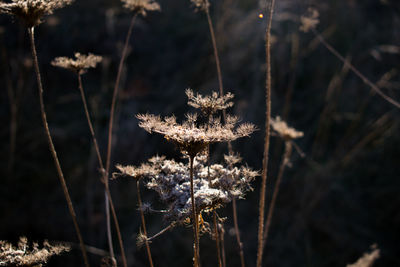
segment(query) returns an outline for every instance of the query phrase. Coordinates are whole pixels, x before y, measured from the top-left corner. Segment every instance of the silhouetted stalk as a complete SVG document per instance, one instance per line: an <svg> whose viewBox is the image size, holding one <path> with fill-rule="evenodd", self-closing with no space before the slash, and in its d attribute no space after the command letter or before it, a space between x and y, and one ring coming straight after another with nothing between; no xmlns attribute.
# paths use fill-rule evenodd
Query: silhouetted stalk
<svg viewBox="0 0 400 267"><path fill-rule="evenodd" d="M265 225L263 239L263 248L265 248L266 243L268 236L274 210L280 186L285 168L289 162L291 153L292 151L292 142L290 141L285 141L285 148L284 153L282 157L281 163L278 174L273 193Z"/></svg>
<svg viewBox="0 0 400 267"><path fill-rule="evenodd" d="M199 229L198 223L198 219L196 210L195 205L194 191L193 178L193 168L194 156L190 155L190 182L191 194L192 214L192 218L194 237L194 267L196 267L200 266L199 263L199 233L198 229Z"/></svg>
<svg viewBox="0 0 400 267"><path fill-rule="evenodd" d="M102 176L102 181L105 185L105 180L107 180L107 176L105 176L105 171L98 144L96 139L92 122L90 116L87 104L87 101L84 93L81 76L78 72L78 78L79 88L87 120L90 131L98 160L101 174ZM115 259L112 242L111 231L107 231L109 249L110 251L110 258ZM110 205L114 206L111 196L110 192L105 192L105 196L107 196L107 201L106 205L110 204ZM115 217L114 220L115 221L117 225L119 225L117 217ZM105 191L109 191L109 188L105 186ZM112 227L110 226L106 228L110 229Z"/></svg>
<svg viewBox="0 0 400 267"><path fill-rule="evenodd" d="M113 127L113 123L116 104L117 97L118 95L119 87L122 71L128 48L129 40L131 36L132 30L138 13L135 13L132 18L130 24L127 34L118 69L117 76L113 92L110 114L109 122L108 139L107 147L106 168L106 178L104 182L107 190L109 186L108 179L110 168L111 158ZM123 244L121 236L121 233L117 233L121 250L121 253L124 266L127 267L127 261L126 263L125 253L123 250ZM106 215L108 233L110 239L111 228L110 225L109 207L106 203ZM119 227L114 207L111 207L115 223L116 227L119 232ZM106 192L106 202L107 204L111 195L110 192Z"/></svg>
<svg viewBox="0 0 400 267"><path fill-rule="evenodd" d="M263 249L263 233L264 223L265 201L266 186L268 162L270 131L271 104L271 62L270 55L271 45L270 34L272 23L272 19L275 1L276 0L271 0L269 10L269 16L267 24L265 36L266 42L265 48L266 50L266 118L265 131L264 152L262 176L262 181L260 193L259 212L258 242L257 261L256 266L261 267L262 263Z"/></svg>
<svg viewBox="0 0 400 267"><path fill-rule="evenodd" d="M312 30L312 31L319 41L336 57L341 61L346 64L348 65L349 69L353 71L353 73L357 75L365 84L369 86L379 95L388 102L397 107L398 108L400 108L400 103L391 98L384 93L383 92L377 85L372 82L355 67L338 52L335 48L331 46L317 30L313 29Z"/></svg>
<svg viewBox="0 0 400 267"><path fill-rule="evenodd" d="M243 245L240 239L240 232L238 224L237 211L236 200L234 197L232 200L233 213L234 225L236 240L239 247L240 258L241 262L241 266L244 267L245 265L243 247Z"/></svg>
<svg viewBox="0 0 400 267"><path fill-rule="evenodd" d="M216 243L217 252L218 262L218 266L221 267L222 267L222 261L220 253L220 241L218 227L217 222L215 209L213 212L213 217L214 231Z"/></svg>
<svg viewBox="0 0 400 267"><path fill-rule="evenodd" d="M213 25L209 11L209 8L206 8L205 11L209 28L211 38L213 47L213 51L215 59L218 79L220 97L224 95L222 73L220 65L220 61L218 51L215 34ZM244 257L243 246L240 239L240 235L239 228L237 222L236 206L233 210L234 213L232 217L236 218L235 231L236 239L238 244L240 257L241 261L241 267L245 267L244 261ZM233 149L231 143L232 142L228 142L228 149L230 154L233 154ZM222 109L223 117L224 121L226 121L226 111ZM233 201L233 205L237 206L236 205L235 198Z"/></svg>
<svg viewBox="0 0 400 267"><path fill-rule="evenodd" d="M226 267L226 260L225 249L224 234L225 232L223 224L221 222L220 227L220 233L221 233L220 237L221 243L221 247L222 261L223 267Z"/></svg>
<svg viewBox="0 0 400 267"><path fill-rule="evenodd" d="M140 189L140 182L141 181L137 180L137 195L139 207L139 209L141 217L142 225L143 232L146 237L145 243L148 257L149 263L151 267L154 267L153 262L151 254L151 252L148 239L147 238L147 231L145 219L143 210L142 209L142 203Z"/></svg>
<svg viewBox="0 0 400 267"><path fill-rule="evenodd" d="M69 211L72 218L75 229L80 243L80 247L83 255L85 266L90 267L85 247L76 216L74 209L67 186L64 177L59 161L52 139L48 125L46 112L45 111L43 96L43 89L39 67L37 54L35 45L34 32L34 26L28 29L30 41L32 56L37 80L41 115L42 121L48 142L49 148L53 158L57 171L58 175L63 191L64 195L66 199Z"/></svg>

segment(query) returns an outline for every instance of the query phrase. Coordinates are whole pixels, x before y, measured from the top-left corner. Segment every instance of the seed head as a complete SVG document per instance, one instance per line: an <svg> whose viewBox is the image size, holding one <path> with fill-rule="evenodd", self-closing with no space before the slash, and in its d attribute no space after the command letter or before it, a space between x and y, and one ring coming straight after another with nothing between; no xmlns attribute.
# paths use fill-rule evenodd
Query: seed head
<svg viewBox="0 0 400 267"><path fill-rule="evenodd" d="M303 132L299 131L297 131L293 128L289 127L286 122L281 120L281 119L278 115L275 119L271 119L271 125L273 130L282 138L287 141L302 137L303 136Z"/></svg>
<svg viewBox="0 0 400 267"><path fill-rule="evenodd" d="M40 263L46 263L49 258L54 255L58 255L62 253L70 250L70 247L61 244L51 245L46 241L43 242L43 248L39 248L39 244L33 242L32 246L29 246L28 241L26 237L21 237L16 248L10 243L6 241L0 241L0 266L30 266L37 265L41 266Z"/></svg>
<svg viewBox="0 0 400 267"><path fill-rule="evenodd" d="M42 17L46 15L52 14L55 9L61 8L72 3L72 0L12 0L12 3L0 3L0 13L8 14L16 17L22 21L25 25L30 28L39 25L42 21Z"/></svg>
<svg viewBox="0 0 400 267"><path fill-rule="evenodd" d="M307 11L307 13L305 15L301 16L300 21L301 22L300 31L306 32L306 33L313 29L317 28L316 27L319 23L319 13L316 9L310 8Z"/></svg>
<svg viewBox="0 0 400 267"><path fill-rule="evenodd" d="M79 74L84 74L88 68L95 68L98 63L102 61L102 57L100 56L89 53L88 55L84 55L79 53L75 53L75 59L70 58L66 57L58 57L54 59L51 63L51 65L69 70L75 72Z"/></svg>
<svg viewBox="0 0 400 267"><path fill-rule="evenodd" d="M145 16L147 15L147 11L159 11L161 10L160 6L156 1L152 0L122 0L123 4L124 2L124 7L132 11L142 15Z"/></svg>
<svg viewBox="0 0 400 267"><path fill-rule="evenodd" d="M207 96L203 96L200 94L195 95L191 89L187 89L186 94L188 98L188 105L192 106L192 107L200 109L205 114L209 115L213 114L219 110L224 110L228 108L233 106L233 102L229 102L235 96L231 93L227 93L226 95L221 96L216 92L212 92L212 94Z"/></svg>
<svg viewBox="0 0 400 267"><path fill-rule="evenodd" d="M191 0L191 1L195 6L197 10L200 10L205 11L209 8L210 4L208 0Z"/></svg>

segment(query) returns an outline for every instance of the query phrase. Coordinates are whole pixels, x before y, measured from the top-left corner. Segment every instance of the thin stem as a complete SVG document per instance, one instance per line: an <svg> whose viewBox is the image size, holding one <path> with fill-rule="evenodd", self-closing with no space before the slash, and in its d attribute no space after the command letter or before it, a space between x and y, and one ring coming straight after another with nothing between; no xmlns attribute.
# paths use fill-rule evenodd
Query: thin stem
<svg viewBox="0 0 400 267"><path fill-rule="evenodd" d="M86 250L77 220L75 212L70 196L59 161L52 139L48 125L46 112L45 111L43 96L43 89L39 67L37 53L35 45L34 32L34 27L28 28L30 38L31 50L34 63L35 71L37 80L39 97L42 121L48 142L49 148L53 158L58 175L68 207L80 244L81 250L83 255L85 266L88 267L90 266L87 256Z"/></svg>
<svg viewBox="0 0 400 267"><path fill-rule="evenodd" d="M113 123L115 111L116 103L122 71L128 48L129 41L137 14L136 12L132 18L130 24L119 64L117 76L113 92L110 114L108 136L107 150L106 165L106 170L105 172L106 178L104 182L107 190L109 186L108 179L109 174L110 170L111 156L112 145L113 129ZM114 222L116 226L119 243L120 245L122 258L124 266L127 267L127 264L124 250L123 249L123 244L119 227L117 219L113 205L110 203L114 219ZM108 207L110 207L106 204L106 213L107 227L109 235L111 231L110 226L110 219ZM106 203L107 203L111 196L109 190L106 194Z"/></svg>
<svg viewBox="0 0 400 267"><path fill-rule="evenodd" d="M141 217L142 225L143 232L146 237L145 243L148 257L149 263L151 267L154 267L153 262L151 254L151 252L148 239L147 238L147 231L145 219L143 210L141 209L142 205L141 195L140 190L140 182L141 181L137 180L137 195L140 213Z"/></svg>
<svg viewBox="0 0 400 267"><path fill-rule="evenodd" d="M346 64L348 65L349 69L353 71L353 73L357 75L365 84L369 86L379 95L388 102L397 107L398 108L400 108L400 103L386 95L377 85L372 82L364 75L353 65L340 54L334 47L330 45L318 31L314 29L312 29L312 30L314 34L321 43L322 44L336 57L341 61Z"/></svg>
<svg viewBox="0 0 400 267"><path fill-rule="evenodd" d="M272 19L275 1L276 0L271 0L269 10L269 16L265 35L266 43L265 47L266 51L266 118L265 133L264 148L264 152L262 176L262 183L260 192L259 213L258 241L257 261L256 266L261 267L262 263L263 249L263 234L264 222L265 202L265 198L267 175L269 146L270 132L271 103L271 56L270 51L271 49L270 34L272 23Z"/></svg>
<svg viewBox="0 0 400 267"><path fill-rule="evenodd" d="M194 156L190 156L190 181L192 210L192 219L194 235L194 267L198 267L199 265L199 234L198 230L199 228L198 223L198 219L195 206L194 190L193 179L193 168Z"/></svg>
<svg viewBox="0 0 400 267"><path fill-rule="evenodd" d="M146 237L148 242L150 242L163 234L169 230L175 227L177 223L173 222L172 223L157 233L151 237Z"/></svg>
<svg viewBox="0 0 400 267"><path fill-rule="evenodd" d="M213 25L211 17L209 12L209 8L206 8L205 11L209 28L211 38L212 42L214 55L215 59L218 78L219 88L220 95L223 96L224 94L223 84L222 73L220 65L220 61L218 51L215 34ZM240 239L240 233L239 228L237 223L236 202L234 198L233 203L235 207L233 210L233 217L236 218L235 233L239 249L239 253L242 267L245 267L245 262L244 258L243 245ZM231 143L232 142L228 142L228 149L230 154L233 154L233 149ZM226 120L226 110L222 110L223 118L225 122Z"/></svg>
<svg viewBox="0 0 400 267"><path fill-rule="evenodd" d="M214 231L216 243L217 252L218 264L219 267L222 267L222 261L220 253L220 240L218 228L216 214L215 209L213 212L213 217Z"/></svg>
<svg viewBox="0 0 400 267"><path fill-rule="evenodd" d="M263 243L263 247L265 248L266 243L268 236L274 210L276 204L276 200L278 195L280 186L285 168L289 162L291 153L292 151L292 142L290 141L285 141L285 150L282 159L278 174L276 183L274 189L271 202L269 208L264 230Z"/></svg>
<svg viewBox="0 0 400 267"><path fill-rule="evenodd" d="M104 179L105 180L107 180L107 176L105 176L105 172L103 162L101 156L100 151L97 140L95 136L93 125L90 116L87 104L87 102L82 83L81 75L78 72L78 80L79 88L83 105L84 107L86 117L92 138L96 153L99 164L100 170L102 177L102 182L105 183ZM111 230L111 225L107 224L107 237L110 254L111 259L115 259L115 258L112 241ZM106 187L105 188L105 195L106 205L113 205L113 200L112 202L111 194L106 192L110 188ZM106 213L110 216L109 211L109 209L106 209ZM107 221L108 224L111 221ZM117 220L118 221L116 217L115 220ZM110 195L110 197L107 196Z"/></svg>
<svg viewBox="0 0 400 267"><path fill-rule="evenodd" d="M234 228L235 230L236 240L239 247L240 258L241 262L241 266L244 267L245 265L244 255L243 250L243 245L240 239L240 232L238 224L237 211L236 199L234 197L232 201L233 212Z"/></svg>
<svg viewBox="0 0 400 267"><path fill-rule="evenodd" d="M222 222L219 227L219 230L221 234L220 237L221 243L221 247L222 261L223 267L226 267L226 262L225 247L225 243L224 236L225 232L224 227Z"/></svg>

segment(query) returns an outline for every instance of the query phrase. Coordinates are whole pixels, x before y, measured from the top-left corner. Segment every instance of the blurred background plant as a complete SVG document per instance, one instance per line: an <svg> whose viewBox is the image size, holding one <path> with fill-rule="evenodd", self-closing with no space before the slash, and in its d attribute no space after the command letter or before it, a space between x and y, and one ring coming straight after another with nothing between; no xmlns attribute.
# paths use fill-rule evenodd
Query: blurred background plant
<svg viewBox="0 0 400 267"><path fill-rule="evenodd" d="M304 132L304 137L296 142L305 154L304 158L293 152L291 159L293 167L285 169L264 254L264 266L343 266L355 262L375 242L380 250L380 257L372 266L396 266L400 264L398 241L400 234L399 162L400 158L399 110L376 94L323 46L314 34L300 32L300 18L310 6L320 11L318 31L338 51L390 97L400 100L400 27L400 3L395 0L363 0L295 1L281 0L276 2L272 28L272 117L279 115L297 130ZM80 0L48 17L36 31L36 42L45 88L45 101L50 126L86 243L98 249L89 250L92 263L99 263L108 250L104 212L103 184L98 180L98 162L82 111L80 96L76 91L76 78L73 74L51 67L51 60L60 55L73 55L73 51L90 52L104 56L99 67L85 74L85 89L101 151L106 151L110 105L123 43L132 15L127 12L120 1ZM179 160L179 151L159 137L149 135L139 128L133 115L150 111L154 114L183 116L186 111L184 88L198 88L200 93L207 94L219 87L208 26L201 11L194 14L191 2L171 1L160 3L162 11L137 17L128 55L121 76L119 99L116 110L113 162L137 165L157 153ZM0 100L1 139L0 182L1 240L18 241L18 236L25 235L31 240L76 241L70 220L43 133L36 101L37 92L27 36L24 27L5 16L0 16L1 51L0 80L3 88ZM235 106L229 112L264 129L265 62L264 35L267 16L262 2L242 0L210 1L210 14L214 24L225 90L235 94ZM149 266L145 248L137 248L136 239L141 223L137 208L135 181L126 178L110 182L110 188L118 214L128 262L132 266ZM187 266L192 262L191 229L177 228L153 241L151 245L155 266ZM256 190L247 194L246 200L237 202L239 222L247 265L255 265L257 245L258 205L260 179L252 183ZM233 147L253 169L261 169L264 132L259 130L250 139L236 142ZM225 245L227 266L241 266L234 234L231 210L228 206L220 215L225 216ZM271 138L266 201L269 206L284 146L278 138ZM80 266L82 262L80 251L73 243L71 252L49 259L49 266ZM216 266L215 243L210 239L202 238L200 246L203 266ZM147 232L154 233L168 224L151 213L146 216ZM212 162L219 161L227 150L226 145L212 147ZM141 190L143 202L154 202L158 197L153 191Z"/></svg>

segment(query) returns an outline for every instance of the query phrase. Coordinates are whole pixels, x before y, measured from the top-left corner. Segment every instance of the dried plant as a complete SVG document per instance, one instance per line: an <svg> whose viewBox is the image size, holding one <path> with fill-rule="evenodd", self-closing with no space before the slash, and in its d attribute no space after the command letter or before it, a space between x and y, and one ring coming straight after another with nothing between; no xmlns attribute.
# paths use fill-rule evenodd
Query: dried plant
<svg viewBox="0 0 400 267"><path fill-rule="evenodd" d="M380 251L377 247L375 243L374 245L371 246L372 251L368 253L364 253L364 255L355 262L356 263L346 265L346 267L372 267L375 261L380 258Z"/></svg>
<svg viewBox="0 0 400 267"><path fill-rule="evenodd" d="M161 200L167 204L168 208L165 217L168 220L183 223L192 217L190 187L190 172L187 164L170 160L166 160L165 157L153 157L148 162L137 167L131 166L117 166L120 172L115 174L115 176L124 175L132 177L136 179L146 178L145 183L147 188L154 190L160 195ZM230 202L234 198L242 198L247 190L252 190L251 183L259 173L244 166L228 168L220 164L215 164L208 166L195 159L193 168L194 170L194 185L196 209L197 214L206 211L210 211Z"/></svg>
<svg viewBox="0 0 400 267"><path fill-rule="evenodd" d="M316 9L310 8L308 8L307 14L304 15L300 17L301 26L300 26L299 30L306 33L313 29L317 29L316 28L319 23L319 13Z"/></svg>
<svg viewBox="0 0 400 267"><path fill-rule="evenodd" d="M96 67L96 65L102 61L102 57L100 56L89 53L88 55L81 54L79 53L74 53L75 59L70 58L66 57L58 57L54 59L51 63L51 65L62 68L78 73L80 75L85 73L87 69Z"/></svg>
<svg viewBox="0 0 400 267"><path fill-rule="evenodd" d="M264 149L262 165L262 179L260 192L259 209L258 241L256 267L262 267L263 247L263 240L265 204L266 185L268 172L269 149L270 141L270 132L271 110L271 89L272 85L271 70L271 32L273 12L274 12L275 0L270 0L270 3L268 13L269 14L265 33L265 41L266 63L266 92L265 96L266 108L265 130Z"/></svg>
<svg viewBox="0 0 400 267"><path fill-rule="evenodd" d="M208 0L191 0L192 4L193 3L197 10L200 10L205 11L209 9L210 4Z"/></svg>
<svg viewBox="0 0 400 267"><path fill-rule="evenodd" d="M288 126L286 122L281 120L281 119L278 115L275 119L271 119L271 126L274 131L275 132L285 141L289 141L298 138L302 137L304 135L303 132L295 130L294 128Z"/></svg>
<svg viewBox="0 0 400 267"><path fill-rule="evenodd" d="M35 38L34 31L35 27L41 23L41 18L45 15L51 14L56 9L64 7L66 5L71 3L73 1L67 0L13 0L13 3L0 3L0 12L13 15L22 21L28 30L29 37L32 56L36 77L39 99L39 103L42 121L51 154L52 155L57 172L63 191L74 226L76 233L78 237L85 265L87 267L89 266L86 250L77 220L76 215L69 192L59 160L48 125L47 116L44 104L43 87L35 43Z"/></svg>
<svg viewBox="0 0 400 267"><path fill-rule="evenodd" d="M122 0L123 4L124 2L124 7L136 13L146 16L148 10L149 11L159 11L161 10L160 6L156 1L152 0Z"/></svg>
<svg viewBox="0 0 400 267"><path fill-rule="evenodd" d="M11 4L2 2L0 4L0 12L3 13L9 14L18 18L24 23L26 27L30 28L39 25L42 21L41 19L46 15L52 14L55 9L61 8L72 3L72 0L12 0Z"/></svg>
<svg viewBox="0 0 400 267"><path fill-rule="evenodd" d="M214 114L218 111L221 110L221 111L233 106L233 102L230 102L234 96L231 92L225 95L220 95L216 92L212 92L212 95L203 96L197 93L196 96L190 88L185 91L188 98L188 105L192 106L192 107L200 109L205 114Z"/></svg>
<svg viewBox="0 0 400 267"><path fill-rule="evenodd" d="M46 263L50 257L61 254L61 253L70 251L70 247L62 244L56 244L52 245L47 241L43 241L43 247L39 248L39 243L33 243L30 246L26 237L20 237L20 239L17 246L13 246L10 242L0 240L0 266L30 266L34 265L39 266L43 266L40 264Z"/></svg>

